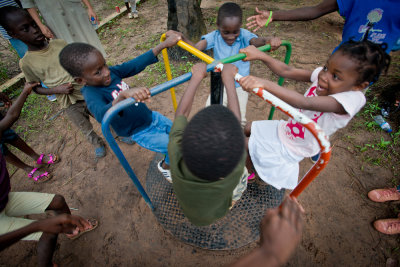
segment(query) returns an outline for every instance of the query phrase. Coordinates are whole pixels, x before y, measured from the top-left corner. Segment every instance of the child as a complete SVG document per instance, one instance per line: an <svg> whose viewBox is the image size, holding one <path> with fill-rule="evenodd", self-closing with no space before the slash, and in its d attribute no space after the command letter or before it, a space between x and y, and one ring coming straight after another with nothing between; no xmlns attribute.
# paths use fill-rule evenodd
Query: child
<svg viewBox="0 0 400 267"><path fill-rule="evenodd" d="M100 124L105 114L111 106L129 97L136 97L137 93L143 91L143 88L131 88L121 79L130 77L139 73L149 65L158 61L157 56L164 48L170 47L176 44L180 38L178 34L172 31L166 32L167 39L151 50L129 61L117 66L108 67L101 53L95 48L90 45L82 43L76 43L70 44L63 49L60 54L60 63L75 79L75 81L85 86L81 90L90 111ZM137 103L125 109L119 115L115 117L111 124L112 128L118 135L130 138L143 147L152 151L159 152L165 154L165 159L159 162L158 167L167 180L171 180L169 168L169 161L167 148L169 131L172 124L170 120L159 113L151 110L143 103ZM150 94L146 88L146 94Z"/></svg>
<svg viewBox="0 0 400 267"><path fill-rule="evenodd" d="M377 80L380 73L388 68L390 61L390 56L385 53L381 46L368 41L358 42L349 42L344 44L333 54L329 58L324 67L319 67L312 72L307 70L293 68L261 52L254 47L246 48L240 51L247 54L246 60L260 59L277 75L299 81L311 81L312 85L303 96L297 92L281 87L270 81L251 76L243 77L239 82L244 89L250 92L255 88L263 88L289 104L295 107L318 124L328 136L347 125L353 116L362 108L366 101L362 90L368 86L370 82ZM256 121L245 126L245 135L249 137L248 144L248 150L252 163L260 178L278 189L282 188L293 189L297 184L299 168L298 164L302 159L316 154L319 150L319 145L313 136L303 126L292 119L288 121Z"/></svg>
<svg viewBox="0 0 400 267"><path fill-rule="evenodd" d="M252 16L247 19L248 22L246 26L250 29L254 29L254 32L273 21L301 21L312 20L335 11L339 11L341 16L345 17L345 23L343 29L341 44L350 40L363 40L368 30L372 33L369 37L369 40L377 44L386 43L387 45L385 49L387 53L393 50L398 50L400 47L400 19L398 12L400 5L400 1L382 0L378 1L372 0L323 0L319 5L304 7L292 10L264 11L260 11L256 8L257 15Z"/></svg>
<svg viewBox="0 0 400 267"><path fill-rule="evenodd" d="M48 171L44 171L36 167L28 165L23 162L8 149L5 143L8 143L19 149L27 155L31 157L37 165L49 164L53 164L58 161L58 157L54 154L51 153L47 155L43 154L39 155L10 128L2 129L0 141L0 150L6 161L22 169L28 173L28 177L33 179L37 183L44 182L52 178ZM16 122L26 99L30 93L31 89L40 84L32 84L26 83L24 89L14 104L12 109L9 110L5 118L0 114L0 123L7 119L7 115L11 116ZM7 107L11 106L11 102L6 95L0 92L0 99L5 105ZM10 127L13 123L9 123ZM9 114L13 112L16 114Z"/></svg>
<svg viewBox="0 0 400 267"><path fill-rule="evenodd" d="M64 198L60 195L31 192L10 192L10 178L7 170L5 160L0 152L0 235L8 233L30 224L35 221L19 217L31 214L44 214L47 210L51 210L58 214L70 214L70 210ZM47 266L52 265L52 258L57 242L57 234L49 233L36 232L26 236L23 240L34 240L39 241L38 246L38 256L39 266ZM10 108L3 120L0 121L0 139L5 130L9 128L18 118L27 95L29 95L34 87L39 85L39 83L27 83L24 88L21 94L15 102ZM88 222L84 229L80 232L69 235L69 239L75 239L85 232L92 230L97 227L97 221Z"/></svg>
<svg viewBox="0 0 400 267"><path fill-rule="evenodd" d="M170 165L172 175L174 192L185 215L193 224L200 226L208 225L225 216L235 201L239 200L247 185L247 178L248 174L245 165L246 156L244 146L244 136L239 121L241 117L238 99L233 80L227 82L232 86L227 87L228 108L221 105L212 105L200 111L188 123L188 119L196 91L201 81L206 75L206 64L196 64L192 70L192 77L176 111L174 123L171 129L168 150L171 161ZM237 69L234 65L226 64L221 76L233 75Z"/></svg>
<svg viewBox="0 0 400 267"><path fill-rule="evenodd" d="M260 37L246 30L241 28L242 22L242 10L238 4L228 2L223 4L218 10L217 23L218 30L216 30L201 37L201 40L193 46L200 50L204 50L213 49L214 59L218 60L238 54L240 49L253 45L257 47L270 43L273 50L276 49L280 46L281 42L279 38L272 38ZM244 126L246 122L246 109L248 98L248 94L243 91L238 83L235 83L239 100L241 116L241 122ZM250 71L250 62L237 61L233 63L239 70L239 73L243 76L249 75ZM225 89L224 89L223 103L226 107L227 102ZM194 44L190 41L183 37L183 40L192 45ZM208 106L210 102L210 96L207 101Z"/></svg>
<svg viewBox="0 0 400 267"><path fill-rule="evenodd" d="M127 8L128 14L128 18L130 19L134 18L138 18L138 12L136 8L136 0L124 0L126 8Z"/></svg>
<svg viewBox="0 0 400 267"><path fill-rule="evenodd" d="M90 114L87 108L82 95L80 92L81 85L77 84L71 76L63 69L59 63L58 56L62 48L68 44L63 40L53 40L48 42L44 36L30 16L25 10L14 7L5 7L1 9L0 23L9 33L14 38L19 39L28 45L28 51L24 57L20 60L20 66L28 82L37 82L41 81L51 88L35 87L35 93L47 95L57 94L58 101L65 110L65 112L69 118L81 131L87 139L94 147L96 158L104 157L106 152L103 140L95 133L89 119Z"/></svg>

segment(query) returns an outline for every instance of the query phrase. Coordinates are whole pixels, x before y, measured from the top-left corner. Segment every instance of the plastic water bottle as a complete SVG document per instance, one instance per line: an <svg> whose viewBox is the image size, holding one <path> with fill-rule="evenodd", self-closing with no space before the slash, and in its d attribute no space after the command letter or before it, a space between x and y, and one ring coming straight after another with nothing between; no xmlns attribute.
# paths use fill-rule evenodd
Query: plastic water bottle
<svg viewBox="0 0 400 267"><path fill-rule="evenodd" d="M378 115L374 117L375 122L385 131L389 133L393 131L392 130L390 126L381 115Z"/></svg>
<svg viewBox="0 0 400 267"><path fill-rule="evenodd" d="M93 28L96 30L97 30L99 26L98 25L98 24L93 16L92 16L90 20Z"/></svg>

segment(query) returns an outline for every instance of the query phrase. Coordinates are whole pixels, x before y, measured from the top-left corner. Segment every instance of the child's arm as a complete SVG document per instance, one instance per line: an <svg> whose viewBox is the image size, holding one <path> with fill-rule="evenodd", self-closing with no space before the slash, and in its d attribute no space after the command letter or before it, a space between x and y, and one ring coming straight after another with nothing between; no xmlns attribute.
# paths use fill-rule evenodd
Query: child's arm
<svg viewBox="0 0 400 267"><path fill-rule="evenodd" d="M282 87L271 81L259 78L252 76L247 76L240 79L239 83L245 91L251 92L255 88L262 88L268 91L285 102L294 107L301 109L311 110L323 112L331 112L341 114L347 114L347 113L341 104L334 98L330 96L306 97L299 93L286 88Z"/></svg>
<svg viewBox="0 0 400 267"><path fill-rule="evenodd" d="M292 10L283 10L273 11L269 22L276 21L301 21L312 20L320 17L324 15L339 10L338 5L336 0L325 0L319 4L315 6L304 7ZM270 11L261 11L256 8L257 15L252 16L247 19L248 23L246 25L249 29L253 29L256 31L265 25L270 15Z"/></svg>
<svg viewBox="0 0 400 267"><path fill-rule="evenodd" d="M279 76L292 79L298 81L310 82L310 80L312 73L311 71L295 68L287 65L281 61L278 60L259 50L253 46L249 46L239 51L241 53L246 53L246 58L242 61L260 60L270 68L272 72Z"/></svg>
<svg viewBox="0 0 400 267"><path fill-rule="evenodd" d="M177 42L182 39L182 34L178 32L171 30L170 30L166 32L166 38L164 42L162 42L152 49L153 52L156 57L164 48L166 48L171 47L175 45L176 45Z"/></svg>
<svg viewBox="0 0 400 267"><path fill-rule="evenodd" d="M36 221L26 226L11 232L5 234L0 236L0 251L15 243L26 236L32 233L41 231L41 232L57 234L60 233L77 234L79 230L83 231L91 225L88 222L88 221L79 216L68 214L62 214L54 217Z"/></svg>
<svg viewBox="0 0 400 267"><path fill-rule="evenodd" d="M235 74L238 72L238 68L235 65L231 64L224 64L224 67L221 75L223 83L226 89L227 95L228 108L233 112L239 121L241 120L241 116L239 103L234 79Z"/></svg>
<svg viewBox="0 0 400 267"><path fill-rule="evenodd" d="M116 99L112 102L112 105L114 105L123 100L129 98L133 98L138 102L149 102L150 100L151 94L148 88L142 87L138 88L131 88L131 89L120 92L120 93Z"/></svg>
<svg viewBox="0 0 400 267"><path fill-rule="evenodd" d="M16 122L20 115L23 106L26 99L31 92L33 88L39 85L39 83L26 83L23 90L17 99L11 106L5 116L0 122L0 135L1 135L3 131L9 128Z"/></svg>
<svg viewBox="0 0 400 267"><path fill-rule="evenodd" d="M33 8L29 8L27 9L29 14L30 14L32 18L36 23L39 27L43 34L48 38L54 38L54 34L52 32L47 26L43 24L39 16L36 8L35 7Z"/></svg>
<svg viewBox="0 0 400 267"><path fill-rule="evenodd" d="M259 38L254 38L250 40L250 45L252 45L256 47L258 47L268 44L272 45L271 46L271 51L275 50L280 47L281 43L282 43L280 39L281 38L273 37L257 37Z"/></svg>
<svg viewBox="0 0 400 267"><path fill-rule="evenodd" d="M67 83L51 88L45 88L41 86L34 88L34 90L37 94L44 95L63 94L72 94L74 90L74 88L72 84L70 83Z"/></svg>
<svg viewBox="0 0 400 267"><path fill-rule="evenodd" d="M206 64L204 63L196 63L192 68L192 76L186 89L180 101L176 111L175 118L181 115L183 115L187 118L189 116L192 106L195 94L203 78L206 77L207 73L206 68Z"/></svg>

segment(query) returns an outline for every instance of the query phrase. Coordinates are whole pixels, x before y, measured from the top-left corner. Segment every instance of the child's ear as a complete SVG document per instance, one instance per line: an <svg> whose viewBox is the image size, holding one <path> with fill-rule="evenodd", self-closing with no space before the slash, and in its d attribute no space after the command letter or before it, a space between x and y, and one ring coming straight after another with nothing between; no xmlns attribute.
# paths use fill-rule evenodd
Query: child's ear
<svg viewBox="0 0 400 267"><path fill-rule="evenodd" d="M81 85L86 85L86 81L82 78L80 77L76 77L74 78L75 82L76 82Z"/></svg>
<svg viewBox="0 0 400 267"><path fill-rule="evenodd" d="M363 90L367 88L369 86L370 82L366 81L363 82L357 86L356 85L357 89L358 90Z"/></svg>

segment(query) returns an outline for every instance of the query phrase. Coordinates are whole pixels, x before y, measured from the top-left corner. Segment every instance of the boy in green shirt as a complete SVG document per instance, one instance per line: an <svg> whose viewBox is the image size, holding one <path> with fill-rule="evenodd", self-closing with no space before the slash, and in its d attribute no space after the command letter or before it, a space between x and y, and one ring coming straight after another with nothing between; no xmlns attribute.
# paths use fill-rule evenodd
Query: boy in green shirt
<svg viewBox="0 0 400 267"><path fill-rule="evenodd" d="M206 75L206 65L203 63L192 66L192 77L176 111L174 123L171 129L168 150L174 192L185 215L192 223L198 226L208 225L225 216L235 201L239 200L247 185L247 178L248 174L245 165L246 156L244 135L239 122L241 118L239 104L233 79L225 79L233 84L225 88L233 88L233 90L227 90L228 108L221 105L213 105L205 108L199 112L188 123L188 117L190 113L196 91L201 81ZM222 73L222 77L232 75L237 69L234 65L226 64Z"/></svg>

